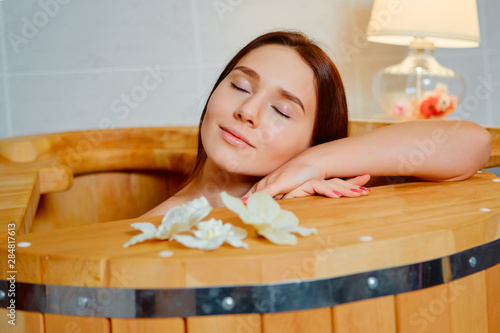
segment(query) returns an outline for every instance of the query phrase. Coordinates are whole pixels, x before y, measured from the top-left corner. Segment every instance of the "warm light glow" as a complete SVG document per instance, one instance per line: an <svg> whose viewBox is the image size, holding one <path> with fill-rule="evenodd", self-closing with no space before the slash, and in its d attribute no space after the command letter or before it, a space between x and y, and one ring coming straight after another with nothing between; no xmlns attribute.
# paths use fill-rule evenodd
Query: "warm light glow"
<svg viewBox="0 0 500 333"><path fill-rule="evenodd" d="M476 47L480 45L480 35L476 0L375 0L372 9L369 23L367 29L367 39L372 42L401 45L408 45L416 37L423 37L432 42L436 47L453 48Z"/></svg>

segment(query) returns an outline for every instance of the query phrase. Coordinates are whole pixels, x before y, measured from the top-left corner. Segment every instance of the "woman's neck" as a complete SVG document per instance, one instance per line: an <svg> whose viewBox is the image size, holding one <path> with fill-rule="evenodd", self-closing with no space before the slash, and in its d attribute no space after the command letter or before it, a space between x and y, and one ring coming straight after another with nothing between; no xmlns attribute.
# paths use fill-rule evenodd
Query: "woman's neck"
<svg viewBox="0 0 500 333"><path fill-rule="evenodd" d="M207 159L199 176L193 180L187 185L173 196L141 216L143 217L165 215L167 211L173 207L182 205L201 196L205 196L212 207L221 207L223 204L219 194L224 191L233 196L240 197L246 193L260 178L256 177L244 176L227 172L218 167L209 159Z"/></svg>
<svg viewBox="0 0 500 333"><path fill-rule="evenodd" d="M185 197L187 201L192 200L201 196L205 196L212 207L219 207L223 206L219 193L224 191L233 196L240 197L246 193L260 178L259 177L247 176L231 173L221 169L209 159L207 159L199 176L188 184L187 186L178 193L178 196Z"/></svg>

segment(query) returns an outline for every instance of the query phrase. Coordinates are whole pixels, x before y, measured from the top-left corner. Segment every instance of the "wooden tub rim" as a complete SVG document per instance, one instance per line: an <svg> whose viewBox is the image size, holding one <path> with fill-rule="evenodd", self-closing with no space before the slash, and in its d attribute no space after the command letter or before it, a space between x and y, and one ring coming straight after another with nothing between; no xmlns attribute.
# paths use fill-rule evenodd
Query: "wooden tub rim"
<svg viewBox="0 0 500 333"><path fill-rule="evenodd" d="M321 279L307 279L292 281L251 285L173 288L155 289L86 287L15 282L16 298L16 310L63 315L114 318L157 318L258 313L262 314L330 307L346 303L419 290L444 284L485 270L500 264L500 238L491 242L447 256L422 262L337 277ZM0 308L7 308L10 303L6 292L11 282L7 280L0 280Z"/></svg>

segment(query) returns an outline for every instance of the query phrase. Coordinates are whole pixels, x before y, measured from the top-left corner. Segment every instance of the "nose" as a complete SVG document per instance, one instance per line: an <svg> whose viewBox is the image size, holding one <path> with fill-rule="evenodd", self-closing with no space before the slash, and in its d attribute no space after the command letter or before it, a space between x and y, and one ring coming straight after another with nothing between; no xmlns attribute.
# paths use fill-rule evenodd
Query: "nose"
<svg viewBox="0 0 500 333"><path fill-rule="evenodd" d="M259 127L263 108L263 104L256 99L248 98L234 113L234 117L239 120L248 123L252 127Z"/></svg>

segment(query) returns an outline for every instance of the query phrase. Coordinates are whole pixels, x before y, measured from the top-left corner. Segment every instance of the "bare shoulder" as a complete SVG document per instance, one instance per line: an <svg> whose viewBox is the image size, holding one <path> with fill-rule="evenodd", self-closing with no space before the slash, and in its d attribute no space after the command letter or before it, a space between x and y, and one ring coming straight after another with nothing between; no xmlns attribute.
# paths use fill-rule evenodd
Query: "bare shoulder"
<svg viewBox="0 0 500 333"><path fill-rule="evenodd" d="M169 209L170 210L173 207L181 205L187 202L187 201L188 200L181 196L172 196L157 206L140 216L141 217L148 217L161 215L165 215Z"/></svg>

